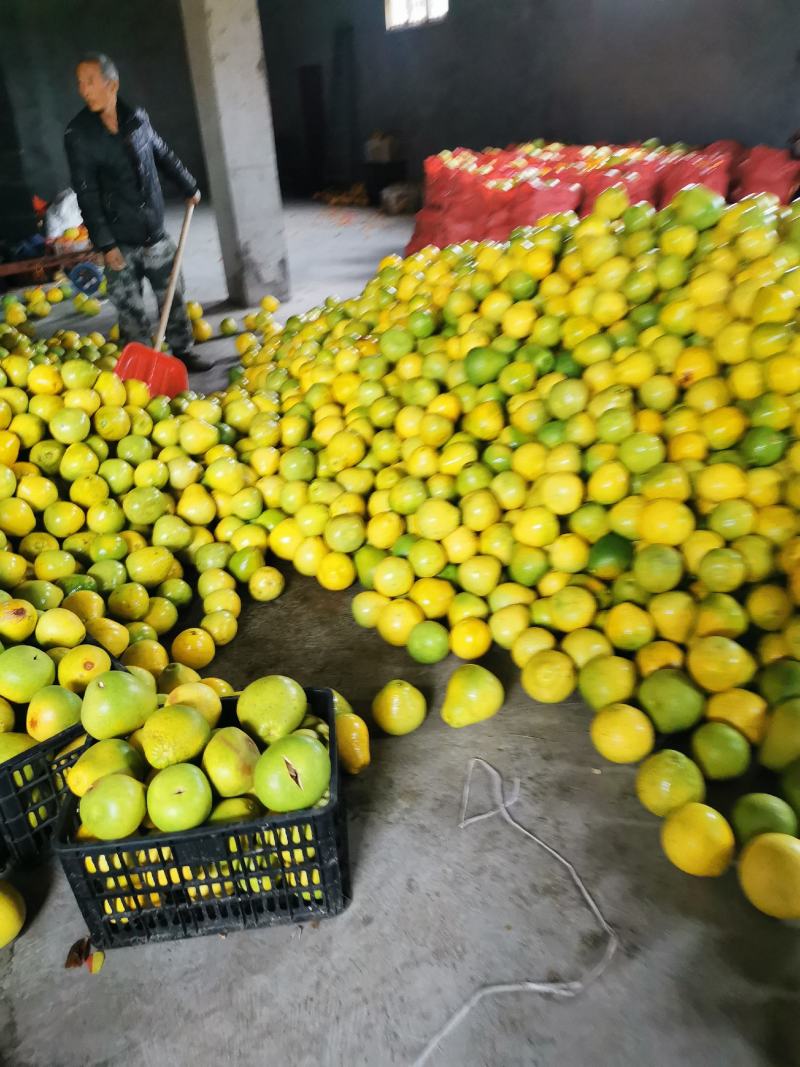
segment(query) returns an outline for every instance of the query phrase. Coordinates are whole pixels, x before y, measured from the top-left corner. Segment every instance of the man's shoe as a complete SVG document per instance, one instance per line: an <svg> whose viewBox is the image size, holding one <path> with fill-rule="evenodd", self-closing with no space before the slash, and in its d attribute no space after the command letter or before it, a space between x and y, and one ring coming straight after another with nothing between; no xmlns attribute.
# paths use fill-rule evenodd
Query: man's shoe
<svg viewBox="0 0 800 1067"><path fill-rule="evenodd" d="M212 367L213 363L204 360L193 352L185 352L183 353L174 353L175 357L181 360L186 367L189 373L206 371Z"/></svg>

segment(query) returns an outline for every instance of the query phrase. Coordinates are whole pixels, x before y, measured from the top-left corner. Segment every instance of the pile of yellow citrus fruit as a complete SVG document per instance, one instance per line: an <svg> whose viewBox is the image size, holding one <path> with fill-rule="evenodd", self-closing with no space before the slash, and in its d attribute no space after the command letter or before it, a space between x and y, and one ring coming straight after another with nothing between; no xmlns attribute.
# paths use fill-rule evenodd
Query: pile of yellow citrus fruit
<svg viewBox="0 0 800 1067"><path fill-rule="evenodd" d="M723 873L740 845L739 876L748 899L771 916L800 918L800 517L800 211L762 195L729 206L705 188L688 187L664 210L630 203L620 187L602 193L590 217L553 216L499 244L469 244L386 259L358 299L328 302L276 329L269 297L235 341L242 360L225 392L167 402L97 366L114 352L77 339L100 353L94 364L68 357L62 337L36 343L7 325L0 406L0 456L9 471L0 490L0 529L10 544L0 555L0 584L19 598L36 586L36 607L77 609L93 636L134 665L163 670L169 656L160 638L173 632L195 584L204 602L204 620L172 638L171 659L201 668L235 635L242 581L256 599L271 599L283 584L268 552L333 591L361 584L352 604L355 620L424 663L480 659L494 643L509 651L533 700L559 703L577 690L593 712L589 733L599 753L615 763L640 763L635 786L642 805L662 819L663 849L676 867L699 876ZM746 789L727 817L706 802L706 784L738 778Z"/></svg>
<svg viewBox="0 0 800 1067"><path fill-rule="evenodd" d="M494 643L509 650L532 699L558 703L578 690L594 712L589 731L599 753L617 763L640 763L636 790L646 808L664 818L663 847L677 867L703 876L723 872L740 842L742 886L756 905L770 913L800 912L796 882L787 907L754 888L747 867L800 870L797 818L800 808L800 470L800 336L800 213L760 196L729 207L707 190L692 186L663 211L628 203L623 190L608 190L589 218L557 217L512 235L509 244L471 244L386 259L359 298L318 308L244 349L241 374L220 400L258 407L238 454L265 457L259 472L270 550L331 590L362 586L352 601L354 618L424 663L482 657ZM704 803L707 783L741 777L757 792L745 792L728 818ZM754 861L750 840L767 834Z"/></svg>

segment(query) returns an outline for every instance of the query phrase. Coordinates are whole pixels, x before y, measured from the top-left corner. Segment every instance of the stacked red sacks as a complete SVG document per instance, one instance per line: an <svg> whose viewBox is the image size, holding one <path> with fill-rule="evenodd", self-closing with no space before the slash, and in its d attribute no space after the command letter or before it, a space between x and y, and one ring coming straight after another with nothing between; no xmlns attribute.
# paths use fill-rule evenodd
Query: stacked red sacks
<svg viewBox="0 0 800 1067"><path fill-rule="evenodd" d="M732 200L739 200L750 195L766 192L775 195L782 204L788 203L795 195L800 185L800 162L793 159L788 151L764 146L756 146L740 159L735 169L732 193Z"/></svg>
<svg viewBox="0 0 800 1067"><path fill-rule="evenodd" d="M748 150L734 140L719 140L701 149L634 144L570 145L539 142L477 152L462 147L425 160L425 198L407 254L431 243L440 247L469 240L505 240L516 227L532 225L546 215L568 211L589 214L599 193L615 183L625 186L632 204L644 200L659 208L671 202L680 188L699 183L732 200L767 191L786 204L800 186L800 165L786 151L762 146Z"/></svg>

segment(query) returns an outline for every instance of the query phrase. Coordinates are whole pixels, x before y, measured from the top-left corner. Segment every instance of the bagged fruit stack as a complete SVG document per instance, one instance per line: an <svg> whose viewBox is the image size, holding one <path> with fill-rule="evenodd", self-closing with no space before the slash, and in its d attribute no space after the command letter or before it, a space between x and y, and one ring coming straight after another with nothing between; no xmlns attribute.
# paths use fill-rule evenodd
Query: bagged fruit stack
<svg viewBox="0 0 800 1067"><path fill-rule="evenodd" d="M734 175L734 186L732 199L737 200L763 191L776 196L781 203L787 203L796 193L800 179L800 162L792 158L787 151L758 145L739 159Z"/></svg>
<svg viewBox="0 0 800 1067"><path fill-rule="evenodd" d="M781 203L789 203L800 182L800 166L786 151L760 146L748 151L734 141L717 141L703 149L690 151L680 144L667 149L652 142L630 145L570 146L537 142L504 150L487 148L482 154L463 149L442 153L425 161L425 201L407 251L408 255L429 244L441 247L467 240L501 240L517 226L531 225L547 215L580 209L582 215L590 214L598 194L616 183L625 186L631 202L645 201L656 206L667 206L682 188L697 183L733 200L767 191L777 196Z"/></svg>

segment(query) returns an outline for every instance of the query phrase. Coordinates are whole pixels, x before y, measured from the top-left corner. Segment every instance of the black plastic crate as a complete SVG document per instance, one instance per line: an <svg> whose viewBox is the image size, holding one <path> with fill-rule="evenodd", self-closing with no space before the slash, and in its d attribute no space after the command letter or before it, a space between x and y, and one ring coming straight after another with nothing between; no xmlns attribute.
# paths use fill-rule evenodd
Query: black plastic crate
<svg viewBox="0 0 800 1067"><path fill-rule="evenodd" d="M332 770L329 801L324 807L278 815L269 813L253 821L201 827L180 833L153 833L113 842L82 842L72 840L78 821L77 801L72 797L64 806L54 845L96 947L113 948L320 919L341 913L349 902L350 886L346 815L341 791L331 690L307 689L309 712L328 722ZM236 697L224 698L221 725L236 725Z"/></svg>
<svg viewBox="0 0 800 1067"><path fill-rule="evenodd" d="M68 791L64 772L76 762L86 745L77 745L61 755L63 750L84 735L82 725L78 724L0 764L0 868L6 863L17 864L31 862L47 851L54 833L62 803Z"/></svg>

